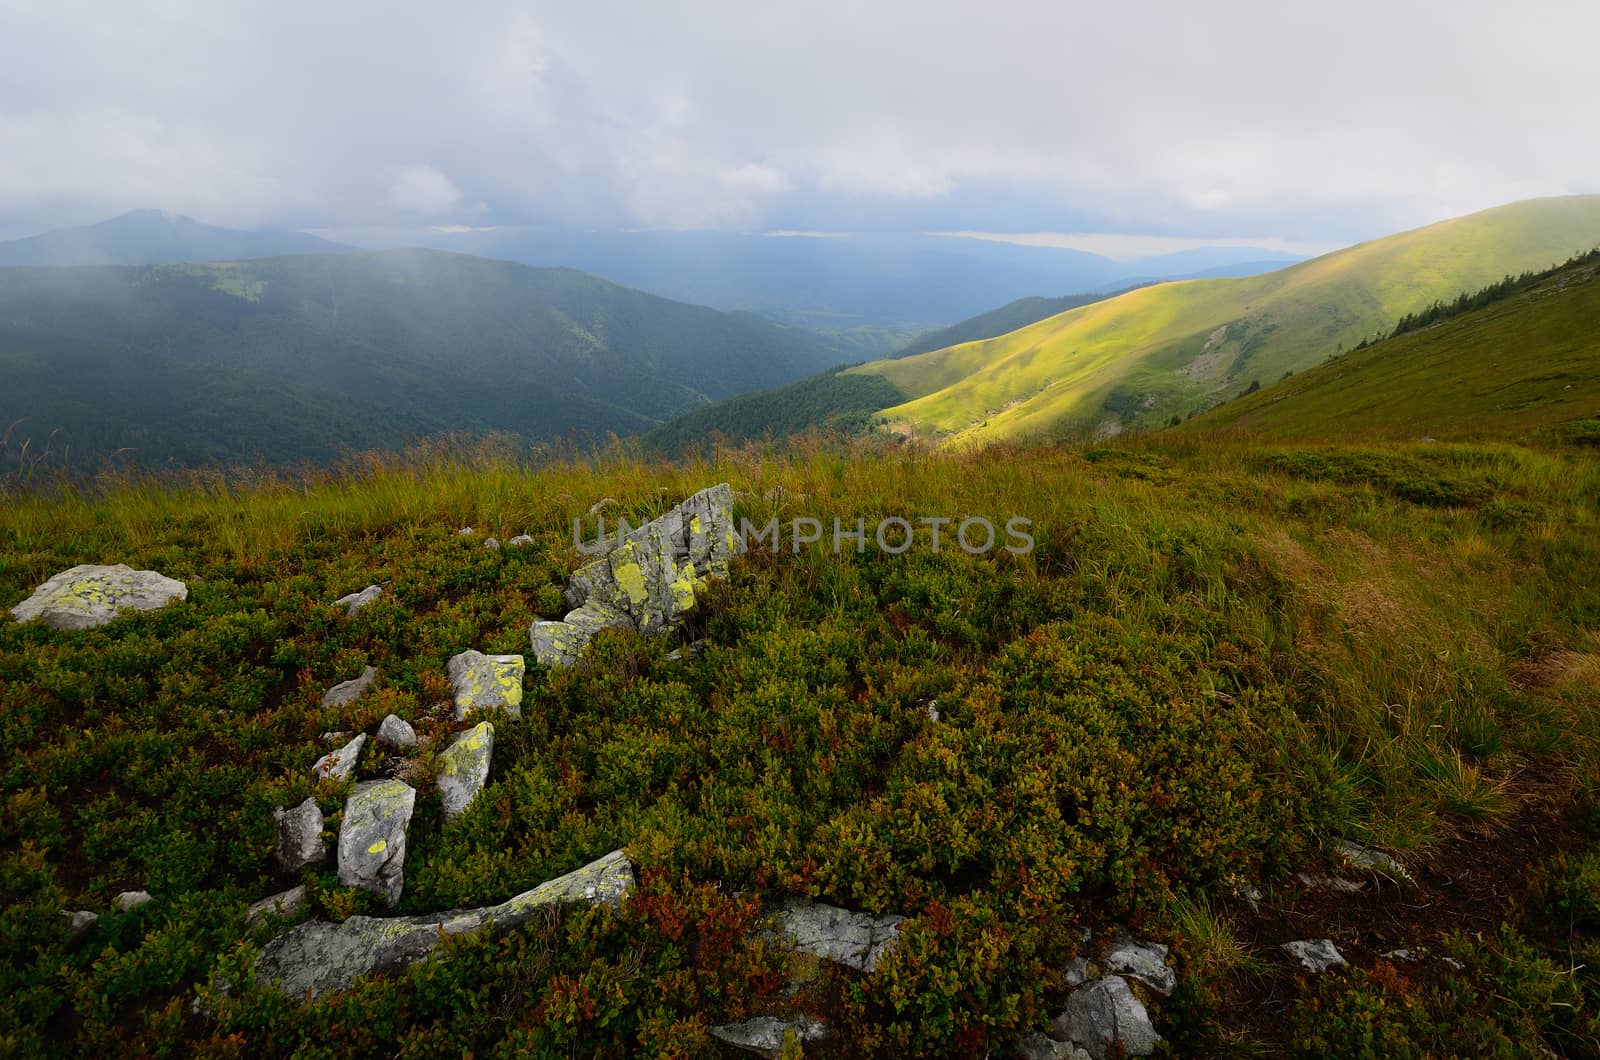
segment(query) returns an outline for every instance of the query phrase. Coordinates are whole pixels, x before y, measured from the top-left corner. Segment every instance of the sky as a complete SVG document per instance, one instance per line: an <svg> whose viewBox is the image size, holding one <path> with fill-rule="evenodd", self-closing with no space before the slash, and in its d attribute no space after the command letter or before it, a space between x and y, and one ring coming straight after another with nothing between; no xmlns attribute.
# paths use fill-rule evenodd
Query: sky
<svg viewBox="0 0 1600 1060"><path fill-rule="evenodd" d="M0 0L0 236L16 236L150 206L229 226L303 228L522 225L806 232L973 232L1056 244L1157 238L1172 246L1225 240L1291 250L1325 248L1528 197L1600 191L1600 115L1592 78L1600 5L1572 0L1329 3L1018 0L812 0L804 5L714 0L406 3L401 0Z"/></svg>

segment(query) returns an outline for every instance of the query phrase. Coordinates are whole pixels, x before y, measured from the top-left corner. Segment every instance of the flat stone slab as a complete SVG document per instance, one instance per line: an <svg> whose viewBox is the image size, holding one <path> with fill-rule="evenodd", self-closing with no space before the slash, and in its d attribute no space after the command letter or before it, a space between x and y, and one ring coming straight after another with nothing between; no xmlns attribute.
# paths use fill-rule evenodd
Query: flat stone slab
<svg viewBox="0 0 1600 1060"><path fill-rule="evenodd" d="M250 905L247 914L247 921L252 924L262 923L270 917L289 918L296 916L306 907L308 895L306 885L302 884L288 890L260 900Z"/></svg>
<svg viewBox="0 0 1600 1060"><path fill-rule="evenodd" d="M906 917L892 914L880 915L852 911L799 898L786 902L779 911L773 935L799 952L838 963L861 972L871 973L883 955L898 943L898 928Z"/></svg>
<svg viewBox="0 0 1600 1060"><path fill-rule="evenodd" d="M1397 883L1414 884L1414 879L1402 863L1387 853L1347 840L1341 840L1336 849L1350 866L1358 870L1379 874Z"/></svg>
<svg viewBox="0 0 1600 1060"><path fill-rule="evenodd" d="M733 1047L763 1057L780 1058L786 1037L792 1037L797 1044L822 1040L826 1034L825 1026L821 1021L809 1016L786 1020L768 1016L762 1016L734 1023L715 1025L708 1029L712 1037Z"/></svg>
<svg viewBox="0 0 1600 1060"><path fill-rule="evenodd" d="M366 692L376 679L378 670L371 665L365 667L361 675L354 679L337 684L328 690L321 701L321 705L325 708L345 706L353 702Z"/></svg>
<svg viewBox="0 0 1600 1060"><path fill-rule="evenodd" d="M186 584L152 571L137 571L123 564L105 566L84 564L54 575L38 587L31 596L11 609L12 616L19 622L37 620L56 630L85 630L107 625L123 610L152 611L188 599Z"/></svg>
<svg viewBox="0 0 1600 1060"><path fill-rule="evenodd" d="M406 833L415 803L416 791L401 781L390 779L357 784L346 803L337 846L338 876L341 885L359 887L380 894L391 907L398 903L403 887L403 867L406 848Z"/></svg>
<svg viewBox="0 0 1600 1060"><path fill-rule="evenodd" d="M473 650L455 655L449 662L447 669L453 687L456 720L461 721L490 712L501 712L513 719L520 718L526 664L522 655L489 655Z"/></svg>
<svg viewBox="0 0 1600 1060"><path fill-rule="evenodd" d="M341 923L309 920L269 942L258 959L255 975L262 985L274 985L289 998L314 998L346 988L362 975L393 971L429 954L444 936L467 934L489 929L498 933L519 926L539 909L550 905L579 903L619 905L634 886L633 865L619 849L567 875L546 882L499 905L402 918L354 916Z"/></svg>
<svg viewBox="0 0 1600 1060"><path fill-rule="evenodd" d="M438 757L439 766L437 780L443 811L447 818L454 817L464 811L486 783L491 763L494 741L494 726L486 721L458 735Z"/></svg>
<svg viewBox="0 0 1600 1060"><path fill-rule="evenodd" d="M1347 963L1330 939L1325 938L1317 939L1296 940L1282 944L1280 948L1293 957L1302 969L1313 974L1319 974L1333 968L1343 966Z"/></svg>

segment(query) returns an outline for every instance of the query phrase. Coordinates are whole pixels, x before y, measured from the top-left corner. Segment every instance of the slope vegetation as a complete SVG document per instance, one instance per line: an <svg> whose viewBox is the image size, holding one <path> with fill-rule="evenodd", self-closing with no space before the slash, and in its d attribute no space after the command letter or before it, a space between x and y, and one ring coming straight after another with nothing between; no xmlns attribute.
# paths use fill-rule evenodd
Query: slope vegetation
<svg viewBox="0 0 1600 1060"><path fill-rule="evenodd" d="M321 460L348 448L397 446L421 433L505 431L534 437L640 431L706 402L800 378L846 359L829 343L806 331L645 295L572 270L541 269L432 251L397 251L193 265L4 270L0 280L0 421L27 420L27 436L41 440L51 432L84 457L132 446L143 461L191 463L212 459Z"/></svg>
<svg viewBox="0 0 1600 1060"><path fill-rule="evenodd" d="M1600 415L1600 261L1593 255L1552 273L1528 289L1441 322L1362 348L1263 390L1229 402L1191 421L1185 429L1236 429L1271 438L1330 439L1357 437L1458 437L1532 433L1570 420Z"/></svg>
<svg viewBox="0 0 1600 1060"><path fill-rule="evenodd" d="M1269 274L1241 279L1201 280L1148 287L1056 316L1003 336L853 370L884 376L912 399L885 412L906 429L961 442L1055 434L1114 433L1127 426L1153 426L1242 392L1253 382L1269 382L1312 365L1391 327L1399 318L1462 291L1482 287L1510 273L1549 266L1600 244L1600 195L1521 202L1363 244Z"/></svg>

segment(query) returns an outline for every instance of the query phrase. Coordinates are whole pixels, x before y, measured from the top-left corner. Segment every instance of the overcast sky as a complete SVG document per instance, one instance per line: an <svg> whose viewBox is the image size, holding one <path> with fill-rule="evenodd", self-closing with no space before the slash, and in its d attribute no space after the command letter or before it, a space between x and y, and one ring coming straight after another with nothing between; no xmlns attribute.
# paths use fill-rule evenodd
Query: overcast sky
<svg viewBox="0 0 1600 1060"><path fill-rule="evenodd" d="M1600 9L1592 0L1258 3L876 0L781 2L711 0L405 3L394 0L0 0L0 234L17 235L151 205L219 224L308 227L536 223L739 230L1055 232L1195 236L1313 246L1352 241L1523 197L1600 190L1600 115L1594 78Z"/></svg>

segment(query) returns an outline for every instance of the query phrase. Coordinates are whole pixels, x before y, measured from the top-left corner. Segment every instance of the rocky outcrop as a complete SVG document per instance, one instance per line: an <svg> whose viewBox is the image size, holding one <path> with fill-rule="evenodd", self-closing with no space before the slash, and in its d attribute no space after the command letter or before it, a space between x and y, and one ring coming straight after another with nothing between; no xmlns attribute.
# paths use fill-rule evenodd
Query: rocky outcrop
<svg viewBox="0 0 1600 1060"><path fill-rule="evenodd" d="M1162 1040L1155 1028L1145 1007L1133 993L1125 980L1117 976L1107 976L1074 991L1070 996L1063 1012L1052 1024L1052 1037L1081 1047L1095 1060L1119 1056L1138 1057L1151 1055Z"/></svg>
<svg viewBox="0 0 1600 1060"><path fill-rule="evenodd" d="M417 736L412 726L396 715L392 713L383 718L376 735L376 742L381 746L396 750L408 749L417 746Z"/></svg>
<svg viewBox="0 0 1600 1060"><path fill-rule="evenodd" d="M347 595L336 600L334 604L346 607L347 615L354 615L362 609L374 602L382 595L383 591L379 585L371 585L359 592Z"/></svg>
<svg viewBox="0 0 1600 1060"><path fill-rule="evenodd" d="M792 899L783 905L777 915L772 935L798 952L838 963L864 973L872 972L883 955L898 942L898 928L905 918L894 914L880 915L852 911L804 899Z"/></svg>
<svg viewBox="0 0 1600 1060"><path fill-rule="evenodd" d="M734 1023L715 1025L709 1028L710 1035L723 1043L758 1056L776 1059L781 1056L786 1037L792 1037L797 1044L818 1041L825 1037L825 1026L816 1018L805 1016L790 1020L782 1020L768 1015Z"/></svg>
<svg viewBox="0 0 1600 1060"><path fill-rule="evenodd" d="M85 630L107 625L123 610L152 611L188 599L186 584L152 571L137 571L123 564L104 566L84 564L54 575L38 587L31 596L11 609L12 616L19 622L37 620L56 630Z"/></svg>
<svg viewBox="0 0 1600 1060"><path fill-rule="evenodd" d="M258 924L272 917L287 919L296 916L306 907L308 894L306 886L302 884L285 891L265 898L250 905L247 914L247 921L251 924Z"/></svg>
<svg viewBox="0 0 1600 1060"><path fill-rule="evenodd" d="M468 934L491 928L497 932L518 926L540 909L553 904L582 903L619 905L634 885L633 867L620 849L584 867L493 906L405 918L351 917L342 923L309 921L272 940L263 950L256 967L258 982L275 986L292 998L312 998L347 987L362 975L393 971L429 954L444 936Z"/></svg>
<svg viewBox="0 0 1600 1060"><path fill-rule="evenodd" d="M354 772L367 739L366 734L358 734L344 746L323 756L314 764L313 771L317 779L341 782L350 778Z"/></svg>
<svg viewBox="0 0 1600 1060"><path fill-rule="evenodd" d="M600 629L625 628L648 634L667 630L695 606L697 595L709 577L727 578L729 560L743 551L743 542L734 525L732 489L725 483L698 492L661 517L627 533L620 541L609 540L607 554L574 572L564 596L570 610L562 621L536 621L530 629L531 650L537 661L546 666L572 665Z"/></svg>
<svg viewBox="0 0 1600 1060"><path fill-rule="evenodd" d="M325 708L345 706L353 702L366 692L378 676L376 669L370 665L365 667L361 675L354 679L337 684L328 690L321 701L321 705Z"/></svg>
<svg viewBox="0 0 1600 1060"><path fill-rule="evenodd" d="M314 799L308 798L292 809L274 808L276 839L274 856L280 868L286 872L296 872L307 866L320 863L327 853L322 838L323 816Z"/></svg>
<svg viewBox="0 0 1600 1060"><path fill-rule="evenodd" d="M439 755L437 780L443 811L447 818L453 817L464 811L486 783L491 763L494 739L494 728L491 722L483 722L473 728L462 733Z"/></svg>
<svg viewBox="0 0 1600 1060"><path fill-rule="evenodd" d="M1346 964L1345 960L1331 941L1325 938L1297 940L1281 944L1280 948L1293 957L1302 969L1313 974L1318 974Z"/></svg>
<svg viewBox="0 0 1600 1060"><path fill-rule="evenodd" d="M359 887L380 894L391 907L398 903L403 887L403 867L406 848L406 833L415 803L415 790L400 781L390 779L357 784L346 803L337 846L338 879L342 885Z"/></svg>
<svg viewBox="0 0 1600 1060"><path fill-rule="evenodd" d="M526 664L522 655L486 655L473 649L454 656L448 663L447 671L453 686L456 721L460 721L492 712L500 712L513 719L520 718Z"/></svg>

